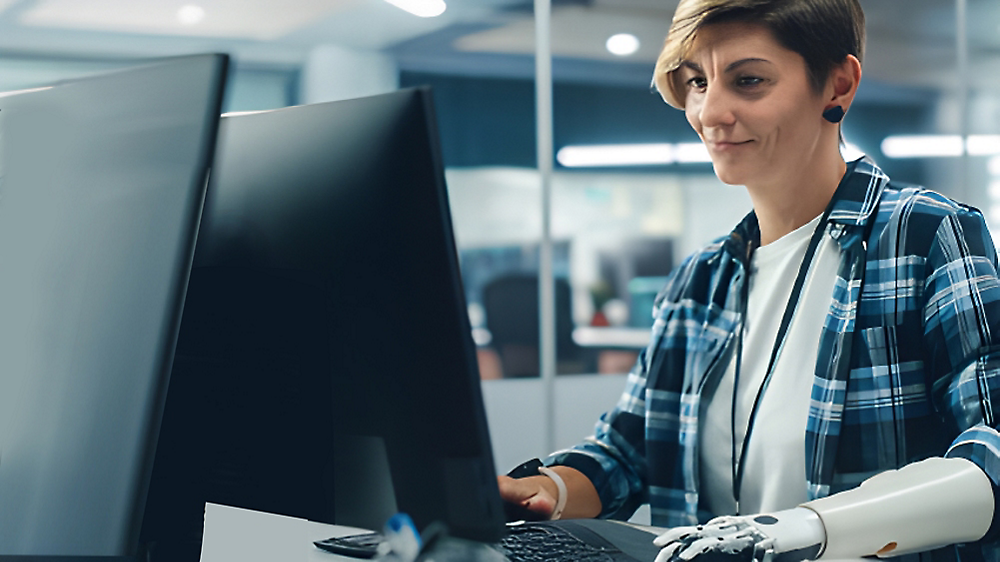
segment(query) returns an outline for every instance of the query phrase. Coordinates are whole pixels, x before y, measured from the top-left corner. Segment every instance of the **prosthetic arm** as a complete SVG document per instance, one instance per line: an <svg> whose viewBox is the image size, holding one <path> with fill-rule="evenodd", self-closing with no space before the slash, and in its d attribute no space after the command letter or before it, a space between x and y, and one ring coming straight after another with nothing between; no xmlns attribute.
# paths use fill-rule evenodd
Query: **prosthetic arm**
<svg viewBox="0 0 1000 562"><path fill-rule="evenodd" d="M671 529L653 541L662 548L656 562L685 561L708 552L739 554L749 549L756 560L774 560L780 562L819 558L825 559L852 558L875 555L885 557L928 550L951 544L975 541L983 537L992 523L994 507L992 483L982 470L972 462L961 458L932 458L879 474L865 481L857 488L805 503L800 507L771 514L719 517L702 526Z"/></svg>

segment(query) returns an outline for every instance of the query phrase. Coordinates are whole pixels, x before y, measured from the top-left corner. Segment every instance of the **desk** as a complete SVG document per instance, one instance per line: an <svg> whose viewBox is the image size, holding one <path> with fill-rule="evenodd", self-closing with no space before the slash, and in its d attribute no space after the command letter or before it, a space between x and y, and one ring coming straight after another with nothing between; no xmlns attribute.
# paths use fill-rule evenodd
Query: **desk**
<svg viewBox="0 0 1000 562"><path fill-rule="evenodd" d="M364 532L363 529L312 522L306 520L211 504L206 504L205 529L201 558L201 562L229 562L236 560L243 562L358 562L358 559L336 555L319 549L311 543L316 540Z"/></svg>
<svg viewBox="0 0 1000 562"><path fill-rule="evenodd" d="M584 347L613 348L623 349L640 350L648 346L651 338L651 328L603 327L582 326L574 329L572 333L573 341L578 345Z"/></svg>
<svg viewBox="0 0 1000 562"><path fill-rule="evenodd" d="M358 533L365 530L350 527L317 523L300 519L211 504L206 504L205 529L201 562L229 562L236 560L243 562L359 562L359 559L337 555L318 549L311 541ZM872 562L868 559L845 559L825 562ZM649 527L651 532L658 532L663 530Z"/></svg>

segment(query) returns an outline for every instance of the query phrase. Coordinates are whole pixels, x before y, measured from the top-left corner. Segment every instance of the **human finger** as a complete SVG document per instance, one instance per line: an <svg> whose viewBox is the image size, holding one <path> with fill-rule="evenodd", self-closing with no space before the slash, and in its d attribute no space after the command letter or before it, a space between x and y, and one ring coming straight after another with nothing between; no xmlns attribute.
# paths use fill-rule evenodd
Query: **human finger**
<svg viewBox="0 0 1000 562"><path fill-rule="evenodd" d="M497 477L500 495L503 500L513 503L520 503L538 493L540 488L537 484L533 485L529 479L516 479L502 475Z"/></svg>
<svg viewBox="0 0 1000 562"><path fill-rule="evenodd" d="M552 497L538 479L548 477L531 477L515 479L504 476L499 476L498 481L501 499L511 506L517 506L505 510L509 520L526 519L532 520L550 517L556 507L556 498ZM522 508L534 514L534 515L521 511Z"/></svg>

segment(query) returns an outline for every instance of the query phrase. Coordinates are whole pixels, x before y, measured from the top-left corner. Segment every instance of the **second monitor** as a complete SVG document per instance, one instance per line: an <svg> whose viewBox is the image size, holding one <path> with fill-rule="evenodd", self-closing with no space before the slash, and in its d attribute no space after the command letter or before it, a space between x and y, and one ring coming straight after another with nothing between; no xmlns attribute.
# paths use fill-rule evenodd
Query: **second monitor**
<svg viewBox="0 0 1000 562"><path fill-rule="evenodd" d="M147 532L196 549L205 501L329 522L368 525L395 508L408 512L421 527L434 520L446 521L455 535L488 540L499 538L503 515L499 500L483 410L474 349L461 286L429 90L409 90L386 95L223 118L220 141L195 257L150 492ZM377 495L379 482L362 482L373 473L349 469L362 453L367 460L387 459L396 495L350 503L352 490ZM367 501L381 504L367 514L356 510ZM399 425L393 419L420 421Z"/></svg>

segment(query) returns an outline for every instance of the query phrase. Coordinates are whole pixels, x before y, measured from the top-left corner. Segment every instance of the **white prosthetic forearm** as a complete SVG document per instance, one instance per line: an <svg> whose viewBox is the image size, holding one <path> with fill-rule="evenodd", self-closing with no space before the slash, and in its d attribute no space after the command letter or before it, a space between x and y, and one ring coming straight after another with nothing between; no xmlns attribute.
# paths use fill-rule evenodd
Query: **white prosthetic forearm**
<svg viewBox="0 0 1000 562"><path fill-rule="evenodd" d="M951 544L975 541L983 537L990 527L994 509L992 483L982 470L972 462L961 458L930 458L901 468L881 473L863 482L859 487L802 504L820 516L827 537L820 559L849 558L874 555L885 557L927 550Z"/></svg>

